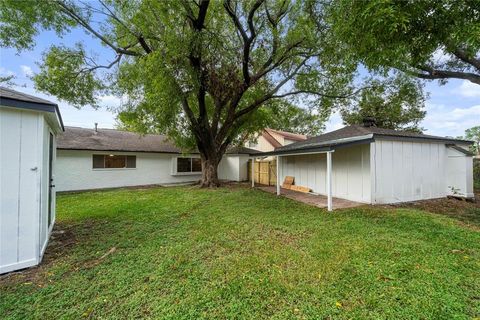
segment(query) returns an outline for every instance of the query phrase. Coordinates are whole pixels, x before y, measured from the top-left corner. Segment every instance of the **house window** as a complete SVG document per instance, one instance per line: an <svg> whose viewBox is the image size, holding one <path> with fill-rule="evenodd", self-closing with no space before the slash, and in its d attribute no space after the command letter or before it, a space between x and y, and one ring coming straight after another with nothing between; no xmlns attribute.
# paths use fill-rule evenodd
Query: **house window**
<svg viewBox="0 0 480 320"><path fill-rule="evenodd" d="M93 169L107 169L128 168L136 168L136 156L118 155L93 155Z"/></svg>
<svg viewBox="0 0 480 320"><path fill-rule="evenodd" d="M201 159L199 158L192 158L178 157L177 160L177 173L199 173L202 171L201 164Z"/></svg>

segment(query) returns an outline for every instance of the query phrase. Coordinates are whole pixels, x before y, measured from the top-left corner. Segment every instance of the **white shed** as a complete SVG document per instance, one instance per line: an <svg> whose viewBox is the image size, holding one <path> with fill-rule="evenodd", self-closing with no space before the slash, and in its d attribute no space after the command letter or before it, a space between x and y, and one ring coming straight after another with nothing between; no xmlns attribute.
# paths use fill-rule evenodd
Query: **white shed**
<svg viewBox="0 0 480 320"><path fill-rule="evenodd" d="M55 222L55 149L56 151L55 136L64 129L57 104L48 101L5 88L0 87L0 214L0 274L36 265L40 263L48 242L49 236Z"/></svg>
<svg viewBox="0 0 480 320"><path fill-rule="evenodd" d="M280 147L271 152L262 153L256 156L277 156L279 183L287 176L294 176L295 184L307 187L315 193L329 196L329 209L332 209L331 198L335 197L368 204L387 204L445 197L449 195L465 197L473 197L473 175L472 154L468 151L471 141L380 128L373 126L358 126L347 126L347 127L299 142Z"/></svg>

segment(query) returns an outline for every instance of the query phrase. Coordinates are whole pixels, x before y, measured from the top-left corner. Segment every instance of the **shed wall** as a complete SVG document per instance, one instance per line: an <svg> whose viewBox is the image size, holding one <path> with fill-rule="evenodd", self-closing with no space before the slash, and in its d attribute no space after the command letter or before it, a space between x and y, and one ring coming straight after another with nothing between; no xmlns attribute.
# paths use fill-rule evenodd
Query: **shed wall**
<svg viewBox="0 0 480 320"><path fill-rule="evenodd" d="M393 203L445 197L446 195L446 148L444 144L440 143L400 141L382 140L376 140L372 145L372 167L373 203Z"/></svg>
<svg viewBox="0 0 480 320"><path fill-rule="evenodd" d="M332 188L333 196L359 202L370 203L371 198L370 177L370 148L368 144L366 145L359 145L336 150L332 155ZM317 193L326 195L326 154L311 154L309 155L287 156L281 157L280 166L280 181L282 182L286 176L295 176L295 185L307 186Z"/></svg>
<svg viewBox="0 0 480 320"><path fill-rule="evenodd" d="M39 261L39 217L41 193L39 188L41 181L41 160L38 156L41 151L42 141L38 133L42 125L42 116L35 112L17 110L0 107L0 174L1 178L0 191L1 196L0 207L0 273L6 272L34 265Z"/></svg>
<svg viewBox="0 0 480 320"><path fill-rule="evenodd" d="M447 193L451 195L467 197L474 197L473 188L473 157L466 155L463 153L451 148L447 148L447 168L446 173Z"/></svg>

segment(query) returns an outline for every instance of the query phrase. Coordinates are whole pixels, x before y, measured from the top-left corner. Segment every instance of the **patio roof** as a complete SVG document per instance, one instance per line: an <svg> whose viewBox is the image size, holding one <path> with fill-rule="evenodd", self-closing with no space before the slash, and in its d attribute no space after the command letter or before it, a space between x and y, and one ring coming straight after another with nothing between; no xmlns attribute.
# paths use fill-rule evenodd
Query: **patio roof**
<svg viewBox="0 0 480 320"><path fill-rule="evenodd" d="M472 144L472 141L423 134L419 133L374 127L368 127L357 125L352 125L305 140L280 147L270 152L265 152L257 155L259 156L282 155L325 152L330 151L340 147L348 146L354 144L370 143L376 139L401 140L426 140L434 142L442 142L452 144L458 143L463 144Z"/></svg>

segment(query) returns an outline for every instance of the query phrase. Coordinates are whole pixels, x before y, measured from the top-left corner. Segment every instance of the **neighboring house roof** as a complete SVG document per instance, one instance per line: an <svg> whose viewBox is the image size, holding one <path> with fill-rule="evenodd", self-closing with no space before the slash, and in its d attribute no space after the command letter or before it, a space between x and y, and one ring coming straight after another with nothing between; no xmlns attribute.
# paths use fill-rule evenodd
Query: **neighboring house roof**
<svg viewBox="0 0 480 320"><path fill-rule="evenodd" d="M143 135L132 132L109 129L92 129L76 127L66 127L65 132L57 138L57 149L80 150L105 151L141 152L164 153L172 153L181 154L182 150L169 141L166 136L157 134L147 134ZM243 147L236 147L228 150L227 154L255 154L259 151Z"/></svg>
<svg viewBox="0 0 480 320"><path fill-rule="evenodd" d="M269 142L271 146L276 149L277 148L281 147L284 145L284 141L279 141L276 137L276 136L280 136L284 138L285 139L293 141L302 141L307 139L307 136L299 134L272 129L268 128L266 128L262 133L263 138Z"/></svg>
<svg viewBox="0 0 480 320"><path fill-rule="evenodd" d="M367 143L372 141L376 138L385 138L393 140L399 139L400 140L426 140L449 143L456 143L471 144L471 141L422 134L418 133L403 131L374 127L368 127L357 125L352 125L308 139L304 141L293 143L276 149L275 151L262 153L264 155L298 153L316 151L329 150L341 145L347 145L355 143Z"/></svg>
<svg viewBox="0 0 480 320"><path fill-rule="evenodd" d="M268 128L264 130L270 134L274 133L284 137L286 139L294 141L302 141L307 139L307 136L305 135L288 132L277 130Z"/></svg>
<svg viewBox="0 0 480 320"><path fill-rule="evenodd" d="M0 105L10 107L16 108L33 110L54 113L58 117L57 120L62 130L65 130L60 112L57 104L47 100L30 95L7 88L3 87L0 87Z"/></svg>
<svg viewBox="0 0 480 320"><path fill-rule="evenodd" d="M282 145L278 140L274 138L268 130L270 129L267 129L262 132L262 136L275 148L278 148L282 146Z"/></svg>

